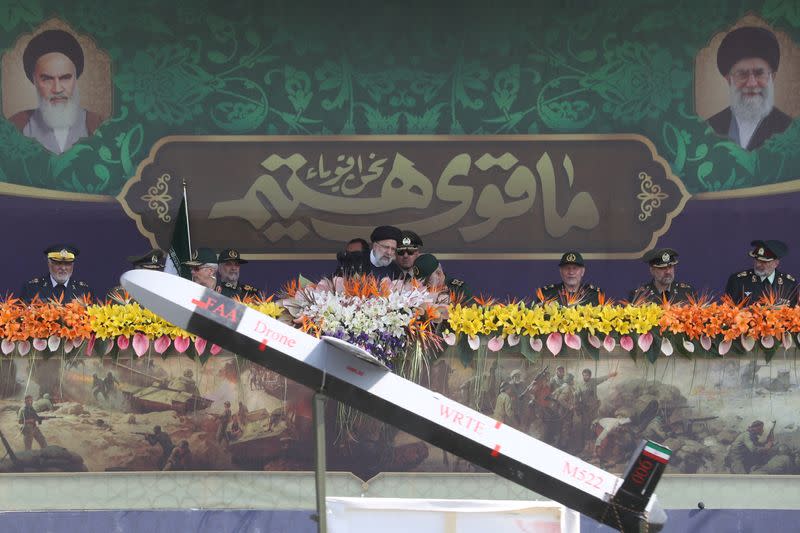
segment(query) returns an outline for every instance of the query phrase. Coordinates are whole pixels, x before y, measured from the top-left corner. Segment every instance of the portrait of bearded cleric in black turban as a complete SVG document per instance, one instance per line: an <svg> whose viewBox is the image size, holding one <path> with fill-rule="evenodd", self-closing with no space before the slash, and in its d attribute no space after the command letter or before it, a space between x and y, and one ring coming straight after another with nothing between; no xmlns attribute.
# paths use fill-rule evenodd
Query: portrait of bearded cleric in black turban
<svg viewBox="0 0 800 533"><path fill-rule="evenodd" d="M725 33L715 51L711 47L697 55L699 59L705 52L705 63L701 66L699 60L696 74L702 79L716 78L712 82L718 86L721 78L724 82L726 107L720 111L718 106L712 113L702 114L700 107L710 108L710 104L702 102L703 94L699 94L696 103L699 114L707 119L707 123L716 134L726 138L745 150L751 151L760 148L771 136L784 132L790 125L796 113L796 98L789 89L796 82L796 50L792 42L783 35L780 41L773 30L757 24L758 20L754 18ZM788 103L791 109L783 109L779 107Z"/></svg>
<svg viewBox="0 0 800 533"><path fill-rule="evenodd" d="M26 99L29 103L34 93L37 104L34 108L28 106L16 112L8 113L7 81L3 83L4 107L8 118L24 136L36 139L41 145L52 153L59 154L66 152L81 139L91 136L108 114L88 109L81 104L81 88L78 83L89 66L85 50L74 34L63 29L53 28L35 33L22 49L21 57L4 57L3 75L16 78L17 93L27 90ZM25 79L20 81L19 70L20 62ZM108 73L110 93L110 67L106 64ZM91 96L83 100L95 102L95 98ZM92 65L97 72L99 65Z"/></svg>

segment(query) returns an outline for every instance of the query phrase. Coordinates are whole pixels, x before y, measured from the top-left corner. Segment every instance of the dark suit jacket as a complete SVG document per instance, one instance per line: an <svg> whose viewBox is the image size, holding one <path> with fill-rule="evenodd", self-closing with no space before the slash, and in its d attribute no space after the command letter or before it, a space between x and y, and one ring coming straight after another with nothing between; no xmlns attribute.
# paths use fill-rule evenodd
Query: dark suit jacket
<svg viewBox="0 0 800 533"><path fill-rule="evenodd" d="M749 151L760 147L770 136L785 131L792 122L792 118L778 109L773 107L772 111L759 124L750 140L746 149ZM731 121L733 117L730 106L715 115L708 119L708 124L713 128L716 133L727 137L729 132Z"/></svg>

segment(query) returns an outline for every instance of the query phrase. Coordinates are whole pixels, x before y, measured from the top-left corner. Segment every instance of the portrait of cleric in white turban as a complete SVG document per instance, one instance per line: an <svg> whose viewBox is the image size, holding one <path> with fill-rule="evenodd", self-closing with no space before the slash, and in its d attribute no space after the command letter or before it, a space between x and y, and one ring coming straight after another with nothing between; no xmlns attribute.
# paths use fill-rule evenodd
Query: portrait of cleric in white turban
<svg viewBox="0 0 800 533"><path fill-rule="evenodd" d="M728 87L729 107L710 117L707 122L716 133L726 137L748 151L759 148L770 136L786 131L793 119L775 106L774 81L779 74L780 58L780 47L775 35L764 27L742 26L728 33L721 42L717 54L717 67Z"/></svg>
<svg viewBox="0 0 800 533"><path fill-rule="evenodd" d="M68 32L58 29L51 29L42 32L33 37L25 48L22 58L25 75L33 85L38 97L38 108L20 111L8 119L27 137L36 138L48 151L58 154L68 151L79 139L93 135L102 120L99 115L81 107L78 81L84 70L84 52L76 38Z"/></svg>

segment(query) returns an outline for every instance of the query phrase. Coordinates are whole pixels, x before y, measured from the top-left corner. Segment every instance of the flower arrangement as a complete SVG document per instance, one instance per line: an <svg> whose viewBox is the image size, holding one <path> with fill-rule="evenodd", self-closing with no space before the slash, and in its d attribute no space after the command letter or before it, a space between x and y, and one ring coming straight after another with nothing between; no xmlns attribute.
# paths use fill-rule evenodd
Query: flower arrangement
<svg viewBox="0 0 800 533"><path fill-rule="evenodd" d="M800 337L800 307L779 306L768 296L749 306L738 305L728 298L715 302L703 297L680 305L614 305L610 303L562 306L555 302L530 305L520 302L481 301L469 306L457 303L448 306L439 303L440 294L414 282L379 280L369 277L324 279L301 287L298 280L286 286L277 299L244 299L245 304L272 317L290 316L296 326L314 335L330 335L357 344L393 368L402 360L401 374L417 379L428 363L427 359L443 342L454 346L461 337L472 351L479 349L483 337L489 350L498 351L505 346L516 346L528 358L546 348L555 356L565 348L588 351L596 356L601 347L611 352L618 346L632 354L636 347L653 359L659 354L672 355L675 349L685 355L696 352L698 342L704 353L727 354L731 349L748 352L758 344L769 356L777 347L790 348ZM192 345L202 358L208 342L183 331L127 298L119 303L94 304L88 301L35 300L29 304L13 297L0 301L0 350L7 355L16 350L22 356L33 350L68 353L86 343L85 354L108 354L115 346L123 350L131 347L140 356L152 348L162 356L171 345L180 354ZM213 355L222 349L212 344L209 351Z"/></svg>
<svg viewBox="0 0 800 533"><path fill-rule="evenodd" d="M319 282L309 284L301 288L297 282L286 286L280 303L304 330L319 336L326 335L342 339L361 347L369 352L391 368L405 352L410 341L420 341L423 345L438 344L438 338L434 331L433 323L442 318L441 309L437 305L438 291L431 291L417 282L408 283L386 279L378 280L371 276L354 276L346 278L323 279Z"/></svg>

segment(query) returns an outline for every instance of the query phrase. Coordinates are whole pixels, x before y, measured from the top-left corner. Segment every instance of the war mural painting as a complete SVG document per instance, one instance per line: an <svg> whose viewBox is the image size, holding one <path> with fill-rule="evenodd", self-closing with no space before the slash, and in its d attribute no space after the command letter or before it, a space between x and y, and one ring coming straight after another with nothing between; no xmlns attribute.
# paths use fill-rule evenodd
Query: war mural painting
<svg viewBox="0 0 800 533"><path fill-rule="evenodd" d="M185 356L155 357L122 354L115 358L3 358L0 391L1 472L236 470L306 471L313 469L312 391L262 367L224 352L201 363ZM663 443L675 451L670 473L796 474L800 469L800 429L790 408L799 389L794 358L765 361L763 357L695 360L668 358L654 364L625 357L544 357L531 361L506 350L474 358L466 367L451 347L435 360L422 378L423 385L612 472L621 472L641 437ZM416 438L330 400L328 404L328 461L331 470L349 471L366 480L383 471L467 472L475 467Z"/></svg>

